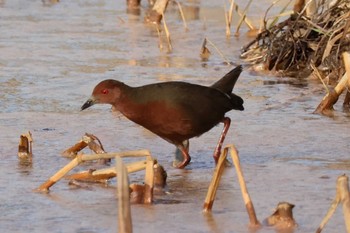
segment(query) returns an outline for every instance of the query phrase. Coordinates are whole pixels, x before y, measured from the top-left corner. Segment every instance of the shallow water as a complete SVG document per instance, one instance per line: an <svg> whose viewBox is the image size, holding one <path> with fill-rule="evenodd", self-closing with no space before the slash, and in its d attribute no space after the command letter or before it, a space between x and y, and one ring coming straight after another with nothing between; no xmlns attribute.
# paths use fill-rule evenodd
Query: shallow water
<svg viewBox="0 0 350 233"><path fill-rule="evenodd" d="M115 180L108 185L88 185L88 189L76 189L63 180L52 187L49 195L31 192L70 160L60 157L61 152L78 141L85 132L93 133L99 137L108 152L148 148L168 172L169 194L156 197L156 203L150 206L132 205L134 232L247 232L254 231L247 227L249 220L245 211L234 169L230 168L225 171L211 215L204 215L201 210L214 166L211 155L221 130L221 125L201 137L191 140L192 163L184 170L178 170L171 167L174 147L124 118L111 115L109 106L97 106L83 112L78 110L89 96L95 84L106 78L115 78L132 85L138 85L161 81L180 80L209 85L233 68L224 64L220 55L211 47L212 55L208 61L201 61L199 54L202 41L206 37L215 43L229 60L236 64L240 63L239 50L249 39L242 33L241 37L226 39L225 34L222 1L192 1L186 4L189 31L185 32L175 6L170 5L166 17L174 48L172 53L159 50L157 33L152 28L143 24L143 15L147 6L144 1L140 16L126 14L125 1L115 0L61 1L57 4L35 0L2 0L0 4L0 133L0 213L0 232L117 232L117 201L115 197ZM282 200L295 204L294 215L299 225L294 232L314 232L324 216L335 194L336 177L344 173L349 174L350 165L348 128L350 124L349 114L342 112L338 103L336 116L329 118L311 114L325 93L318 81L287 79L260 76L245 69L234 91L244 98L246 111L242 112L229 112L232 123L226 143L234 143L240 151L241 164L258 217L261 221L273 212L273 208ZM34 140L34 160L32 166L21 165L16 157L19 135L28 130L32 132ZM346 232L341 210L337 210L324 232ZM250 16L257 25L262 14L261 1L252 5ZM132 176L132 182L142 182L142 173ZM275 232L274 228L264 227L257 232ZM83 170L90 168L91 164L76 169Z"/></svg>

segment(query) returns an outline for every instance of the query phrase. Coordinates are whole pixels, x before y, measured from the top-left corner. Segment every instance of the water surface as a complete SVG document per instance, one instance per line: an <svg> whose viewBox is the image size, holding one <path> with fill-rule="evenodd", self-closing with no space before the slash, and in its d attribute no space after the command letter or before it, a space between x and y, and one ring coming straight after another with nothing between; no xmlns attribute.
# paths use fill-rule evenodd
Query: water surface
<svg viewBox="0 0 350 233"><path fill-rule="evenodd" d="M163 81L177 80L210 85L235 66L226 66L220 55L211 47L212 55L208 61L202 61L199 56L200 46L205 37L209 38L233 64L243 63L239 58L239 49L250 40L244 34L244 26L240 37L226 38L223 14L223 3L215 1L190 1L184 5L189 31L185 32L176 6L170 4L166 17L173 44L173 52L160 51L158 37L154 28L143 23L144 12L147 7L146 1L142 3L141 16L126 14L125 1L115 0L61 1L57 4L35 0L2 0L0 6L0 154L1 158L0 167L0 228L2 232L117 232L117 201L115 197L115 180L107 185L88 185L89 189L77 189L64 180L53 186L49 195L31 192L70 160L60 157L61 152L75 143L87 132L97 135L109 152L148 148L168 172L169 194L156 197L156 203L150 206L136 205L131 208L135 232L249 232L248 221L234 169L230 167L224 174L211 215L204 215L201 210L214 166L212 154L222 128L221 124L202 137L191 140L192 163L184 170L178 170L171 167L175 147L124 118L113 116L108 106L97 106L83 112L78 111L98 81L109 78L118 79L131 85L140 85ZM247 183L259 220L263 219L272 213L278 202L287 201L297 205L294 209L295 218L299 225L295 232L314 232L324 216L335 194L335 184L337 176L349 172L349 114L341 112L341 106L337 104L335 117L329 118L311 114L325 93L320 83L313 80L299 80L258 75L245 69L234 91L245 99L245 112L229 112L232 122L226 143L234 143L240 151L241 162ZM34 160L32 166L23 166L17 161L18 136L28 130L32 132L34 140ZM326 228L326 232L346 232L342 213L338 209ZM260 1L253 4L248 16L257 24L264 12ZM132 182L142 182L142 173L132 176ZM275 232L273 228L265 227L258 232ZM85 170L94 165L86 164L76 170Z"/></svg>

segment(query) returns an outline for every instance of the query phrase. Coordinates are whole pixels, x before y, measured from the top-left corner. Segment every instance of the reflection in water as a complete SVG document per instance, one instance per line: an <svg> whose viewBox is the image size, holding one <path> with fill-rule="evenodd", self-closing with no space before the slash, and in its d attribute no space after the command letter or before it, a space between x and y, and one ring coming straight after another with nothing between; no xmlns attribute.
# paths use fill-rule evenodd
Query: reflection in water
<svg viewBox="0 0 350 233"><path fill-rule="evenodd" d="M182 8L186 21L193 20L198 20L200 15L200 9L198 5L189 5L185 4L187 5L182 5ZM182 20L180 12L178 17Z"/></svg>
<svg viewBox="0 0 350 233"><path fill-rule="evenodd" d="M300 80L295 78L291 79L285 78L278 78L280 79L270 80L265 80L263 81L263 85L271 85L286 84L291 85L297 87L303 88L308 86L308 83L304 80Z"/></svg>
<svg viewBox="0 0 350 233"><path fill-rule="evenodd" d="M203 217L204 217L208 226L210 230L210 232L216 233L217 232L222 232L218 226L216 221L212 213L213 212L205 212L207 213L203 213Z"/></svg>
<svg viewBox="0 0 350 233"><path fill-rule="evenodd" d="M42 0L43 6L50 6L54 5L60 1L58 0Z"/></svg>
<svg viewBox="0 0 350 233"><path fill-rule="evenodd" d="M18 165L17 169L20 174L25 175L30 175L32 171L33 165L32 161L24 160L18 160Z"/></svg>
<svg viewBox="0 0 350 233"><path fill-rule="evenodd" d="M139 16L141 14L140 3L142 1L138 0L127 0L126 3L127 1L127 6L126 13L129 14Z"/></svg>

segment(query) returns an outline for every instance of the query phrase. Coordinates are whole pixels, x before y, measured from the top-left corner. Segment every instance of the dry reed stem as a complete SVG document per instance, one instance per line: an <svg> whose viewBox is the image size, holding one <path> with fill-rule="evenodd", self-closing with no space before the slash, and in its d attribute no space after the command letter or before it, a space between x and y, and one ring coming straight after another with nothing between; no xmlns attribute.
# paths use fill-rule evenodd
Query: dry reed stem
<svg viewBox="0 0 350 233"><path fill-rule="evenodd" d="M117 183L118 208L118 232L121 233L132 233L132 227L131 210L130 205L129 188L129 184L127 171L125 166L123 163L122 159L118 156L115 157L116 161L116 168L115 168L118 174Z"/></svg>
<svg viewBox="0 0 350 233"><path fill-rule="evenodd" d="M332 216L340 202L344 203L343 204L343 211L345 223L347 231L347 233L350 233L350 200L349 183L349 179L345 174L338 177L336 187L336 196L334 200L333 200L329 209L326 215L322 221L320 225L316 231L316 233L321 233L321 232Z"/></svg>
<svg viewBox="0 0 350 233"><path fill-rule="evenodd" d="M249 20L249 19L246 15L244 18L244 21L250 30L254 30L256 29L251 20ZM240 10L237 4L234 3L233 6L234 9L238 14L242 19L244 15Z"/></svg>
<svg viewBox="0 0 350 233"><path fill-rule="evenodd" d="M158 37L158 46L161 52L163 49L163 44L161 36L161 31L160 33L159 25L158 24L154 24L156 28Z"/></svg>
<svg viewBox="0 0 350 233"><path fill-rule="evenodd" d="M247 189L242 170L240 164L239 158L237 150L234 145L229 145L224 148L221 154L217 165L214 171L213 177L211 182L209 186L205 201L203 208L203 212L207 212L211 211L216 194L223 171L225 167L225 162L227 155L228 151L230 151L231 157L233 161L237 174L241 190L242 195L246 208L250 221L250 225L254 227L261 225L256 216L255 210L251 199Z"/></svg>
<svg viewBox="0 0 350 233"><path fill-rule="evenodd" d="M324 82L320 73L319 72L319 71L315 66L313 62L311 62L310 65L316 75L320 80L327 92L327 94L330 92L328 87L325 82Z"/></svg>
<svg viewBox="0 0 350 233"><path fill-rule="evenodd" d="M80 164L82 161L81 159L82 155L77 155L76 158L75 158L69 162L66 166L61 169L51 177L37 189L37 191L44 192L48 192L50 187L56 183L58 181L65 175L70 171Z"/></svg>
<svg viewBox="0 0 350 233"><path fill-rule="evenodd" d="M348 81L347 86L349 90L350 86L350 54L349 52L345 52L341 55L343 55L344 65L346 72L347 79Z"/></svg>
<svg viewBox="0 0 350 233"><path fill-rule="evenodd" d="M92 170L84 171L80 172L66 176L65 175L65 179L84 181L91 182L104 182L108 180L117 176L117 172L114 167L110 167L112 168L97 169L99 170L90 171ZM145 161L138 161L126 164L126 168L128 173L132 173L140 171L145 169L148 160L143 160Z"/></svg>
<svg viewBox="0 0 350 233"><path fill-rule="evenodd" d="M263 22L264 28L268 28L266 26L267 22L266 17L267 19L267 15L270 10L274 5L280 1L282 0L277 0L273 2L272 2L270 6L269 6L265 12L264 19L263 17Z"/></svg>
<svg viewBox="0 0 350 233"><path fill-rule="evenodd" d="M188 31L189 30L187 24L184 13L182 9L182 8L181 4L177 1L175 0L175 2L178 6L180 14L182 18L185 30L186 31Z"/></svg>
<svg viewBox="0 0 350 233"><path fill-rule="evenodd" d="M166 10L167 5L169 0L157 0L150 11L149 11L148 15L145 16L145 21L148 22L158 24L160 24Z"/></svg>
<svg viewBox="0 0 350 233"><path fill-rule="evenodd" d="M250 221L251 226L259 226L260 224L256 216L255 210L252 201L248 192L241 167L237 149L236 148L233 144L231 145L226 146L224 150L229 150L230 148L230 153L236 169L237 175L241 189L242 196L244 200Z"/></svg>
<svg viewBox="0 0 350 233"><path fill-rule="evenodd" d="M215 45L212 41L207 38L205 38L216 50L222 58L227 65L231 64L230 62L224 55Z"/></svg>
<svg viewBox="0 0 350 233"><path fill-rule="evenodd" d="M251 20L249 20L247 16L242 13L239 9L238 5L232 1L231 2L229 13L231 13L232 14L227 16L226 10L226 6L224 6L225 12L226 30L226 37L227 35L227 29L228 23L227 19L231 19L230 21L230 28L231 26L232 20L233 10L235 10L241 18L244 18L244 21L246 25L247 25L250 30L254 30L256 29L253 24ZM231 30L229 30L230 35L231 34ZM232 13L231 10L231 6L232 8Z"/></svg>
<svg viewBox="0 0 350 233"><path fill-rule="evenodd" d="M101 142L95 135L86 133L85 134L80 141L71 147L62 152L62 156L67 157L71 157L76 156L76 154L87 146L96 153L105 153L103 146ZM95 141L94 143L95 140L98 141L98 145Z"/></svg>
<svg viewBox="0 0 350 233"><path fill-rule="evenodd" d="M154 164L154 160L148 160L146 165L145 178L145 183L144 198L143 203L146 204L152 204L153 200L154 179L154 168L153 170Z"/></svg>
<svg viewBox="0 0 350 233"><path fill-rule="evenodd" d="M136 151L129 151L113 153L91 154L81 154L76 156L73 160L51 177L37 189L37 191L48 192L50 187L53 185L70 171L84 161L88 161L100 159L110 159L116 157L146 157L147 161L148 161L152 160L151 153L147 150L138 150Z"/></svg>
<svg viewBox="0 0 350 233"><path fill-rule="evenodd" d="M346 72L339 81L337 85L335 86L333 91L331 91L325 95L325 96L314 112L315 113L324 114L328 111L333 109L333 106L337 101L339 97L347 86L349 82L349 78L348 71L346 71ZM344 64L348 64L350 63L349 59L350 57L348 52L344 52L343 55Z"/></svg>
<svg viewBox="0 0 350 233"><path fill-rule="evenodd" d="M231 0L230 3L230 8L228 12L226 10L226 3L224 6L225 15L226 29L226 35L228 38L231 34L231 25L232 21L233 11L235 5L234 0Z"/></svg>
<svg viewBox="0 0 350 233"><path fill-rule="evenodd" d="M245 8L243 12L243 16L241 16L240 21L239 21L236 29L235 36L238 36L239 34L239 30L246 17L246 14L249 8L251 3L252 3L252 0L249 0L249 1Z"/></svg>
<svg viewBox="0 0 350 233"><path fill-rule="evenodd" d="M86 147L89 144L84 140L83 140L79 141L79 142L75 144L71 147L62 152L62 156L65 157L72 157L76 155L77 153L78 152Z"/></svg>
<svg viewBox="0 0 350 233"><path fill-rule="evenodd" d="M212 208L215 198L218 186L219 186L220 180L225 167L225 162L227 155L227 150L224 150L220 156L217 164L215 168L213 176L210 184L208 190L203 207L203 212L209 212L213 209Z"/></svg>
<svg viewBox="0 0 350 233"><path fill-rule="evenodd" d="M168 50L169 54L172 50L172 47L170 35L168 28L166 23L164 14L162 15L163 19L163 25L164 27L167 40Z"/></svg>
<svg viewBox="0 0 350 233"><path fill-rule="evenodd" d="M270 23L268 28L270 28L276 24L281 16L283 17L284 16L290 15L295 11L287 11L286 13L286 9L290 6L288 5L293 1L291 0L290 1L286 3L286 4L281 10L278 15L272 16L274 17L268 17L270 18L274 18L271 23Z"/></svg>

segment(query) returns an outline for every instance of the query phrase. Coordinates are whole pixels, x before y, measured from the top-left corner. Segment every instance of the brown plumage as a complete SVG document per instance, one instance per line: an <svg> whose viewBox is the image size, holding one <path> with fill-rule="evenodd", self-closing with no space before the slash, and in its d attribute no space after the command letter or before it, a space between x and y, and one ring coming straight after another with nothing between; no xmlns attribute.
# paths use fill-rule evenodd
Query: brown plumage
<svg viewBox="0 0 350 233"><path fill-rule="evenodd" d="M130 120L142 126L156 134L167 141L175 145L180 149L184 156L184 160L178 167L183 169L190 161L190 157L184 146L184 142L191 138L198 136L208 131L220 122L225 122L225 129L228 130L229 123L230 119L225 117L225 113L233 109L238 110L243 110L243 102L242 98L232 93L232 89L242 70L242 66L238 66L213 85L209 87L183 82L166 82L153 84L137 87L131 87L117 80L105 80L99 83L94 89L91 98L85 102L81 109L83 110L95 104L110 104ZM218 152L214 156L217 162L218 156Z"/></svg>

